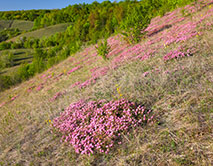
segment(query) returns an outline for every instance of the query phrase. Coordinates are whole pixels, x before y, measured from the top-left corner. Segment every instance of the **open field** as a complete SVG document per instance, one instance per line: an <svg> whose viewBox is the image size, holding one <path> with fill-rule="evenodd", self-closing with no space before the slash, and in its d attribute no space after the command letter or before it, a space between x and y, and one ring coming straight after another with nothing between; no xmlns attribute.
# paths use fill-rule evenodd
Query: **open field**
<svg viewBox="0 0 213 166"><path fill-rule="evenodd" d="M114 165L118 166L147 165L159 166L170 165L179 166L184 165L213 165L213 134L212 130L213 122L213 35L213 12L210 0L206 0L205 4L185 7L189 14L183 16L182 9L178 9L163 16L154 18L147 29L147 38L135 45L130 45L125 42L120 35L112 36L108 40L111 49L108 55L109 60L105 61L98 55L94 46L85 48L61 63L25 82L0 94L0 165L82 165ZM70 104L81 100L90 101L104 99L108 101L116 100L122 98L142 104L154 113L154 119L153 123L133 128L120 137L121 144L116 143L109 153L96 153L89 155L83 155L76 153L74 148L64 141L60 142L63 133L58 132L53 126L55 118L59 116Z"/></svg>
<svg viewBox="0 0 213 166"><path fill-rule="evenodd" d="M22 34L16 37L9 40L7 41L14 41L19 38L22 37L31 37L35 38L50 37L52 35L53 35L58 32L62 32L66 30L66 29L70 24L68 23L64 23L66 24L59 24L55 25L40 29L30 32Z"/></svg>
<svg viewBox="0 0 213 166"><path fill-rule="evenodd" d="M17 28L21 31L26 31L31 30L33 26L33 22L29 21L19 20L0 20L0 31L5 30L3 29L15 28L13 29Z"/></svg>
<svg viewBox="0 0 213 166"><path fill-rule="evenodd" d="M15 28L13 29L17 28L22 31L27 31L32 29L33 27L33 25L34 23L30 21L14 20L12 26L11 24L11 28Z"/></svg>

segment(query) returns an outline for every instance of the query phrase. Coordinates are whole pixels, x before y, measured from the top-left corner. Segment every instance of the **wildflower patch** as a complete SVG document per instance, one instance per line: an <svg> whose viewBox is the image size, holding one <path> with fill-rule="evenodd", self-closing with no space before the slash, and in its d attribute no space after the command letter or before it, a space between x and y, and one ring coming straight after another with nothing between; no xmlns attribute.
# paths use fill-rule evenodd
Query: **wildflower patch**
<svg viewBox="0 0 213 166"><path fill-rule="evenodd" d="M99 152L102 153L108 153L111 148L116 144L120 144L121 138L121 133L127 133L131 128L151 122L153 119L152 110L147 110L142 106L124 99L119 99L121 100L106 102L105 100L97 101L89 101L91 102L80 101L72 104L58 117L53 120L53 125L58 131L62 133L61 141L64 141L72 145L77 153L86 154L91 154Z"/></svg>
<svg viewBox="0 0 213 166"><path fill-rule="evenodd" d="M187 56L192 56L196 51L196 49L195 48L191 48L185 49L181 46L180 46L175 50L173 50L166 54L163 58L166 62L167 61L172 59L176 59Z"/></svg>

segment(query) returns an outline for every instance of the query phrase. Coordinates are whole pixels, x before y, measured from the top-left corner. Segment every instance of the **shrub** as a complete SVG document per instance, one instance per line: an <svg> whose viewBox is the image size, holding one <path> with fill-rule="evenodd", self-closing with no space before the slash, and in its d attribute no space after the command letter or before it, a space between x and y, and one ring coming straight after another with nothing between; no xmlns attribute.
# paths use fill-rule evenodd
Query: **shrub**
<svg viewBox="0 0 213 166"><path fill-rule="evenodd" d="M6 51L0 58L0 68L3 68L10 67L14 66L14 54L10 52Z"/></svg>
<svg viewBox="0 0 213 166"><path fill-rule="evenodd" d="M16 28L17 29L6 29L0 32L0 42L5 41L20 34L20 30Z"/></svg>
<svg viewBox="0 0 213 166"><path fill-rule="evenodd" d="M30 76L28 71L29 69L30 64L22 64L18 70L18 78L22 80L27 80Z"/></svg>
<svg viewBox="0 0 213 166"><path fill-rule="evenodd" d="M132 128L141 125L145 124L149 122L154 118L150 115L151 111L146 109L142 106L129 101L124 99L119 100L107 102L105 100L97 101L91 101L87 103L83 101L71 104L60 116L53 121L53 126L60 131L63 135L61 141L65 141L72 145L77 153L86 154L90 154L95 152L108 153L111 148L118 142L120 145L121 134L126 133Z"/></svg>
<svg viewBox="0 0 213 166"><path fill-rule="evenodd" d="M110 46L108 44L106 39L105 38L104 42L99 42L97 47L96 48L98 55L100 56L105 60L109 59L107 57L107 56L110 50Z"/></svg>
<svg viewBox="0 0 213 166"><path fill-rule="evenodd" d="M131 44L133 43L137 43L142 39L140 38L144 35L142 32L148 25L150 23L151 19L145 10L143 6L128 6L128 10L126 18L124 18L121 25L121 29L123 30L122 34L127 42Z"/></svg>
<svg viewBox="0 0 213 166"><path fill-rule="evenodd" d="M11 42L1 42L0 45L0 51L3 50L10 49L11 47Z"/></svg>
<svg viewBox="0 0 213 166"><path fill-rule="evenodd" d="M11 67L14 66L14 58L15 60L14 54L10 52L8 55L7 61L8 59L7 63L7 67Z"/></svg>
<svg viewBox="0 0 213 166"><path fill-rule="evenodd" d="M52 57L48 58L47 64L47 68L49 68L56 64L57 62L57 57Z"/></svg>
<svg viewBox="0 0 213 166"><path fill-rule="evenodd" d="M13 84L12 80L10 76L1 76L0 74L0 91L5 90L3 89L9 88L12 84L13 86Z"/></svg>

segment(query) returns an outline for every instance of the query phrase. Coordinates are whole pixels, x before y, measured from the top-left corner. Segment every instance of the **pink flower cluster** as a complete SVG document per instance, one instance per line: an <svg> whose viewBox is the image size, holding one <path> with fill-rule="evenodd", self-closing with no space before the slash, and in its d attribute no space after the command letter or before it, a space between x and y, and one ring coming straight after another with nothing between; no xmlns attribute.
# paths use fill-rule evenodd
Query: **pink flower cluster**
<svg viewBox="0 0 213 166"><path fill-rule="evenodd" d="M38 91L40 91L44 88L43 83L39 85L36 89Z"/></svg>
<svg viewBox="0 0 213 166"><path fill-rule="evenodd" d="M60 97L64 95L66 92L59 92L55 94L50 100L52 102L56 100Z"/></svg>
<svg viewBox="0 0 213 166"><path fill-rule="evenodd" d="M70 74L76 71L81 68L82 68L82 66L79 66L75 67L69 71L68 72L67 74Z"/></svg>
<svg viewBox="0 0 213 166"><path fill-rule="evenodd" d="M213 30L213 22L208 22L204 25L206 26L200 27L199 31L200 30L210 30L208 31Z"/></svg>
<svg viewBox="0 0 213 166"><path fill-rule="evenodd" d="M109 70L109 67L104 67L100 68L95 68L91 69L92 74L92 78L95 79L97 79L101 77L102 76L106 75Z"/></svg>
<svg viewBox="0 0 213 166"><path fill-rule="evenodd" d="M81 84L78 80L77 82L76 82L69 87L72 88L73 88Z"/></svg>
<svg viewBox="0 0 213 166"><path fill-rule="evenodd" d="M4 102L0 104L0 108L4 106L6 103L7 102Z"/></svg>
<svg viewBox="0 0 213 166"><path fill-rule="evenodd" d="M86 87L90 85L95 83L97 81L95 79L91 78L87 80L79 85L80 90L81 89Z"/></svg>
<svg viewBox="0 0 213 166"><path fill-rule="evenodd" d="M152 110L147 110L142 106L129 101L124 99L120 99L122 100L106 102L105 100L97 101L91 101L87 103L82 100L76 103L71 104L59 117L55 118L53 122L53 126L63 134L61 141L65 141L72 145L77 153L86 154L92 154L96 152L104 153L108 153L111 148L121 140L121 133L128 133L128 130L139 125L142 125L152 121L153 119Z"/></svg>
<svg viewBox="0 0 213 166"><path fill-rule="evenodd" d="M32 85L34 86L29 87L27 90L29 93L33 91L32 90L37 86Z"/></svg>
<svg viewBox="0 0 213 166"><path fill-rule="evenodd" d="M148 71L143 73L143 77L145 77L150 73Z"/></svg>
<svg viewBox="0 0 213 166"><path fill-rule="evenodd" d="M192 56L195 51L194 49L188 49L185 51L182 46L180 46L175 50L173 50L166 54L163 58L166 62L167 61L172 59L176 59L187 56Z"/></svg>
<svg viewBox="0 0 213 166"><path fill-rule="evenodd" d="M46 77L48 75L44 74L40 77L41 79Z"/></svg>
<svg viewBox="0 0 213 166"><path fill-rule="evenodd" d="M17 95L13 96L10 100L10 101L14 101L15 99L19 97L19 95Z"/></svg>

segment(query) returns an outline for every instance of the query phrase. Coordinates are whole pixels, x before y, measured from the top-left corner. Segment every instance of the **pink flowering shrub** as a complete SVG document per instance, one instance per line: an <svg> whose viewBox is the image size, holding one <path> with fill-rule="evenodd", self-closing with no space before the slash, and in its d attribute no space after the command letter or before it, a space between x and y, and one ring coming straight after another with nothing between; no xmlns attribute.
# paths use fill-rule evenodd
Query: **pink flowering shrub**
<svg viewBox="0 0 213 166"><path fill-rule="evenodd" d="M29 93L33 91L32 90L37 86L32 85L34 86L29 87L27 90Z"/></svg>
<svg viewBox="0 0 213 166"><path fill-rule="evenodd" d="M68 74L74 73L73 72L78 70L78 69L82 68L82 66L79 66L75 67L69 71L68 71L67 75Z"/></svg>
<svg viewBox="0 0 213 166"><path fill-rule="evenodd" d="M90 85L95 83L97 81L95 79L91 78L87 80L79 85L79 87L80 89L88 87Z"/></svg>
<svg viewBox="0 0 213 166"><path fill-rule="evenodd" d="M14 101L15 99L19 97L19 95L17 95L13 96L10 100L10 101Z"/></svg>
<svg viewBox="0 0 213 166"><path fill-rule="evenodd" d="M91 72L92 76L93 79L97 79L101 77L102 76L106 75L109 70L109 67L103 67L101 68L93 68Z"/></svg>
<svg viewBox="0 0 213 166"><path fill-rule="evenodd" d="M36 89L37 91L41 91L44 87L43 88L43 84L40 84Z"/></svg>
<svg viewBox="0 0 213 166"><path fill-rule="evenodd" d="M143 73L143 77L145 77L150 73L148 71Z"/></svg>
<svg viewBox="0 0 213 166"><path fill-rule="evenodd" d="M78 80L77 82L76 82L69 87L72 88L73 88L81 84Z"/></svg>
<svg viewBox="0 0 213 166"><path fill-rule="evenodd" d="M50 100L52 102L56 100L60 97L64 95L66 92L59 92L55 94Z"/></svg>
<svg viewBox="0 0 213 166"><path fill-rule="evenodd" d="M173 50L166 54L163 58L166 62L167 61L171 59L176 59L187 56L192 56L196 51L195 49L191 48L184 50L183 47L179 46L181 47L179 47L175 50Z"/></svg>
<svg viewBox="0 0 213 166"><path fill-rule="evenodd" d="M152 121L151 110L147 110L142 106L129 101L124 99L120 100L107 102L105 100L97 101L91 101L87 103L82 100L76 103L71 104L59 117L55 118L53 122L53 126L63 134L61 141L65 141L72 145L77 153L85 154L89 154L97 152L103 153L107 153L118 141L120 145L121 133L127 133L131 128L148 123L148 122Z"/></svg>

